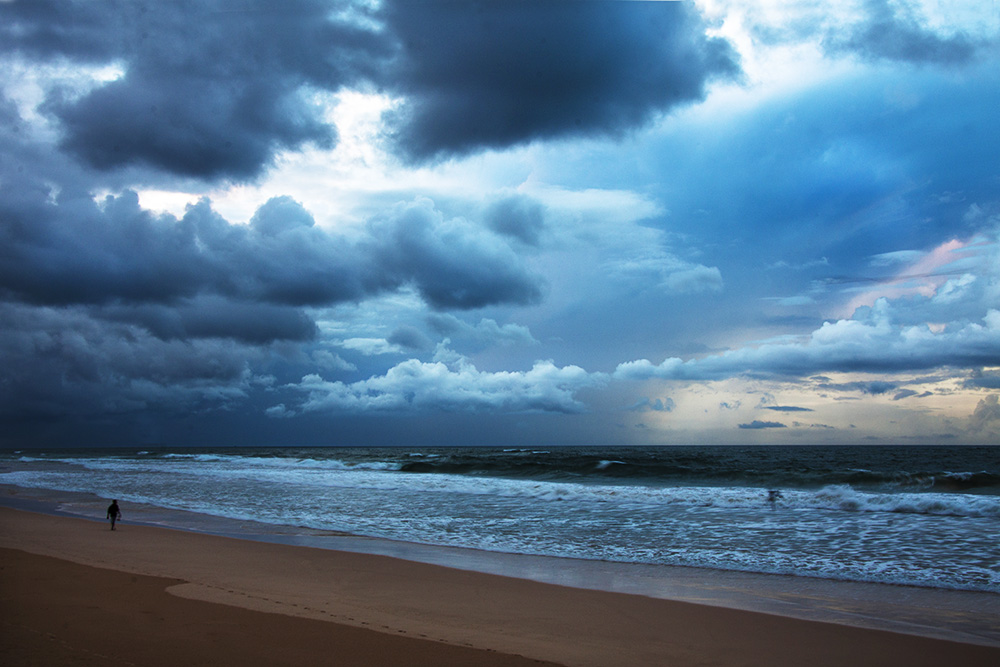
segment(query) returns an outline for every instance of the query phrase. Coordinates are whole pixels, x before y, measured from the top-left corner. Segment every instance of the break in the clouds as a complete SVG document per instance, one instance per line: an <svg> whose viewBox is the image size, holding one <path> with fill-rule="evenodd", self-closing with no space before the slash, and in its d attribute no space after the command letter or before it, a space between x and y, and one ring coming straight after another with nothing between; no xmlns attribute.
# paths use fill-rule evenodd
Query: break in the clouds
<svg viewBox="0 0 1000 667"><path fill-rule="evenodd" d="M1000 136L995 131L1000 16L988 3L863 0L843 3L637 2L289 1L184 0L173 2L0 1L0 399L4 438L17 445L39 438L49 442L453 443L915 441L989 442L1000 434L995 398L1000 385ZM767 419L809 412L816 423Z"/></svg>

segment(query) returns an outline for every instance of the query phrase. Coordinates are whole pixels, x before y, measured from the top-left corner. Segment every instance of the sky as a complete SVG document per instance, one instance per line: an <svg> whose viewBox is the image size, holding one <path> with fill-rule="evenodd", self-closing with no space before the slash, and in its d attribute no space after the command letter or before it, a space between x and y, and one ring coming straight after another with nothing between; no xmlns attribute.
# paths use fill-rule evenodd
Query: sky
<svg viewBox="0 0 1000 667"><path fill-rule="evenodd" d="M346 445L997 444L1000 434L1000 6L995 0L698 0L670 2L579 0L179 0L167 3L138 0L0 0L0 446Z"/></svg>

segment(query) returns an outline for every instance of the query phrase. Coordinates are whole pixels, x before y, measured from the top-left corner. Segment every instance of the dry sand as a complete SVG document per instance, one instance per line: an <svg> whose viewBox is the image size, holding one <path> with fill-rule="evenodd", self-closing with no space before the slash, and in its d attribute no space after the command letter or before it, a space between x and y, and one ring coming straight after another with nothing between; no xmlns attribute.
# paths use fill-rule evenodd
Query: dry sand
<svg viewBox="0 0 1000 667"><path fill-rule="evenodd" d="M250 665L538 665L540 660L572 667L727 665L808 666L839 665L999 665L1000 648L982 646L639 596L576 589L377 556L264 543L129 524L112 533L103 523L0 508L0 621L0 661L5 665L173 665L177 664Z"/></svg>

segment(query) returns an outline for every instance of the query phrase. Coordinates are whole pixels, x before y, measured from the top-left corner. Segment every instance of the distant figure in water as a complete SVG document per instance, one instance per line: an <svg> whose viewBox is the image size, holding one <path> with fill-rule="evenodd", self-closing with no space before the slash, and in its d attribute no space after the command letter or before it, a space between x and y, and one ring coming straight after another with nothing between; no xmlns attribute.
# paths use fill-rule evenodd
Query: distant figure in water
<svg viewBox="0 0 1000 667"><path fill-rule="evenodd" d="M775 509L776 502L783 497L781 491L776 489L772 489L768 491L768 495L767 500L771 504L772 510Z"/></svg>
<svg viewBox="0 0 1000 667"><path fill-rule="evenodd" d="M116 521L121 518L122 515L116 498L107 509L107 517L110 521L111 526L111 530L115 530Z"/></svg>

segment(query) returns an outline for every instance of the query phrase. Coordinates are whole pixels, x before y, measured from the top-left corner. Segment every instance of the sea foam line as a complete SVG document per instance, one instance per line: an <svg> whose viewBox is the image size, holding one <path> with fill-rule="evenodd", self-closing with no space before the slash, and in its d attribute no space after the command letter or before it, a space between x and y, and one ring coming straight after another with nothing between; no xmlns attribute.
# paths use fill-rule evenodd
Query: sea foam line
<svg viewBox="0 0 1000 667"><path fill-rule="evenodd" d="M754 487L712 487L706 486L664 487L637 485L602 485L442 474L428 475L401 473L391 462L375 461L355 465L334 459L320 461L307 459L272 461L248 466L246 457L215 457L209 459L100 459L70 458L45 461L82 466L91 471L120 475L138 474L180 478L191 484L224 482L269 483L316 488L362 489L531 499L538 501L656 505L679 505L736 509L767 506L767 491ZM813 509L844 512L878 512L1000 518L1000 497L957 493L861 491L845 484L828 486L818 490L783 490L782 497L774 506L775 510ZM43 470L8 472L5 477L12 483L43 488L56 476Z"/></svg>

